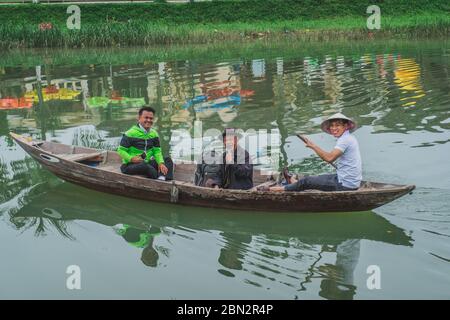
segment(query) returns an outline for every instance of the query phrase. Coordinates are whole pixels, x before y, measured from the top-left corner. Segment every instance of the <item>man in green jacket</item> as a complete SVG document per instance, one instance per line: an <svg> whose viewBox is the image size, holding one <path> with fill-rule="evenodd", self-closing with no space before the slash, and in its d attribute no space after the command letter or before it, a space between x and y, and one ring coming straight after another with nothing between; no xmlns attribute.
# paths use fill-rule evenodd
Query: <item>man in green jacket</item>
<svg viewBox="0 0 450 320"><path fill-rule="evenodd" d="M130 128L123 136L118 148L118 152L122 159L123 163L121 167L122 173L132 175L143 175L152 179L169 180L173 180L173 163L170 157L163 158L158 133L152 127L154 121L155 111L152 107L143 107L139 110L138 123Z"/></svg>

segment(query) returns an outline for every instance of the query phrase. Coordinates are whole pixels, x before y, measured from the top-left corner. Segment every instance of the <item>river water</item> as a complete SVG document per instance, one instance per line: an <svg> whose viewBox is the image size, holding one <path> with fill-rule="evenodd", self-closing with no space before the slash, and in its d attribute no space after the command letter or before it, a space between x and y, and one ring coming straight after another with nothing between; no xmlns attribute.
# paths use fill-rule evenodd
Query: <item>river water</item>
<svg viewBox="0 0 450 320"><path fill-rule="evenodd" d="M0 298L39 298L262 299L450 299L450 142L450 42L443 40L420 41L324 43L293 43L181 47L116 49L112 50L26 51L5 53L0 64L0 272ZM342 112L356 120L360 127L355 133L360 145L363 161L363 175L366 180L417 185L413 193L370 212L324 213L259 213L177 206L140 201L99 193L61 181L43 169L10 139L8 131L31 135L36 138L72 144L111 149L116 148L122 133L135 122L137 109L148 103L158 109L156 127L161 137L163 151L178 160L186 158L186 134L192 134L196 123L201 123L204 130L234 128L276 136L270 150L276 161L262 164L276 171L287 164L293 171L311 174L332 171L294 136L301 131L325 149L332 149L335 140L320 131L320 122L331 113ZM81 271L81 289L69 290L70 282ZM264 158L270 149L260 145L253 156ZM74 275L68 266L77 266Z"/></svg>

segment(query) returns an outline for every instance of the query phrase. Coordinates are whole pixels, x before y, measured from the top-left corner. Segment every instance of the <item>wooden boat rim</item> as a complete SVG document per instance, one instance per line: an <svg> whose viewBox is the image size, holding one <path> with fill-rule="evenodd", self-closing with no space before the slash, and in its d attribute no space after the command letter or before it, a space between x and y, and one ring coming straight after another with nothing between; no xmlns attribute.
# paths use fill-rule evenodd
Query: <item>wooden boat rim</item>
<svg viewBox="0 0 450 320"><path fill-rule="evenodd" d="M299 192L285 191L278 192L251 190L217 189L208 188L194 185L195 184L179 180L165 181L154 179L150 179L137 175L132 177L143 181L156 183L170 186L171 185L193 188L194 190L212 192L212 193L228 195L244 195L255 194L265 196L281 195L298 196L315 194L316 195L342 195L357 194L362 195L369 194L386 193L407 191L411 191L415 189L415 185L403 185L370 181L362 181L368 183L375 183L384 186L383 188L378 188L374 187L370 189L362 188L357 190L341 191L332 191L308 190ZM70 147L70 145L49 141L35 141L26 139L26 137L10 132L11 136L16 142L25 144L34 149L64 162L69 162L80 166L80 168L84 169L85 165L76 161L66 159L59 154L54 154L38 147L39 143L60 144ZM88 168L102 171L119 176L131 177L129 175L99 167L93 167L89 166ZM111 150L102 150L86 147L82 147L96 152L88 155L91 157L106 152L115 152Z"/></svg>

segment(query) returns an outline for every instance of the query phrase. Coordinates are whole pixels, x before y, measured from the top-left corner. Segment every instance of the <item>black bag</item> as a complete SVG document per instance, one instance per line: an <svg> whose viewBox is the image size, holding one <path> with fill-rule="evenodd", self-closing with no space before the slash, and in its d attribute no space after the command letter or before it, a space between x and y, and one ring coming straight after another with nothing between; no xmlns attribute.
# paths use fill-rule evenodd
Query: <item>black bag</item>
<svg viewBox="0 0 450 320"><path fill-rule="evenodd" d="M203 163L198 165L195 174L195 185L205 187L213 187L216 185L221 186L222 178L222 169L220 164L207 164Z"/></svg>

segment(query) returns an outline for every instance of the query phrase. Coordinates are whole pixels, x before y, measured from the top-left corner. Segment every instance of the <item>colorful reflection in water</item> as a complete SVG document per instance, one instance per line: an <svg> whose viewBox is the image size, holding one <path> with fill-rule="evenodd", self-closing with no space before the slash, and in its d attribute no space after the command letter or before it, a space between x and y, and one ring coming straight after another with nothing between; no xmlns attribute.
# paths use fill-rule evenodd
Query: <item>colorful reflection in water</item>
<svg viewBox="0 0 450 320"><path fill-rule="evenodd" d="M269 56L265 50L202 60L194 55L188 59L129 59L119 51L111 55L109 61L98 63L96 55L76 63L51 63L59 59L56 54L39 65L18 63L0 67L0 251L9 253L3 264L1 297L45 297L74 298L73 293L62 289L56 274L75 261L90 277L81 297L178 298L285 298L289 299L420 298L448 298L449 220L450 191L448 166L444 160L450 151L450 66L448 46L443 42L432 46L411 44L399 48L382 46L357 50L350 44L318 50L284 48ZM234 127L249 132L262 130L279 132L277 168L286 165L301 173L323 173L332 169L309 152L295 136L298 131L307 134L324 148L332 148L334 141L320 131L319 124L329 113L342 112L358 121L360 129L356 131L363 155L364 178L371 180L416 184L419 188L411 195L373 212L310 215L261 214L169 206L137 201L103 194L62 182L41 168L15 145L8 135L9 131L28 134L38 138L104 149L115 149L123 132L135 122L137 109L148 104L157 108L157 127L164 152L183 159L184 145L192 146L185 133L192 135L196 121L202 121L203 130ZM366 289L367 267L374 264L381 265L382 291ZM270 150L262 143L256 154L263 156Z"/></svg>

